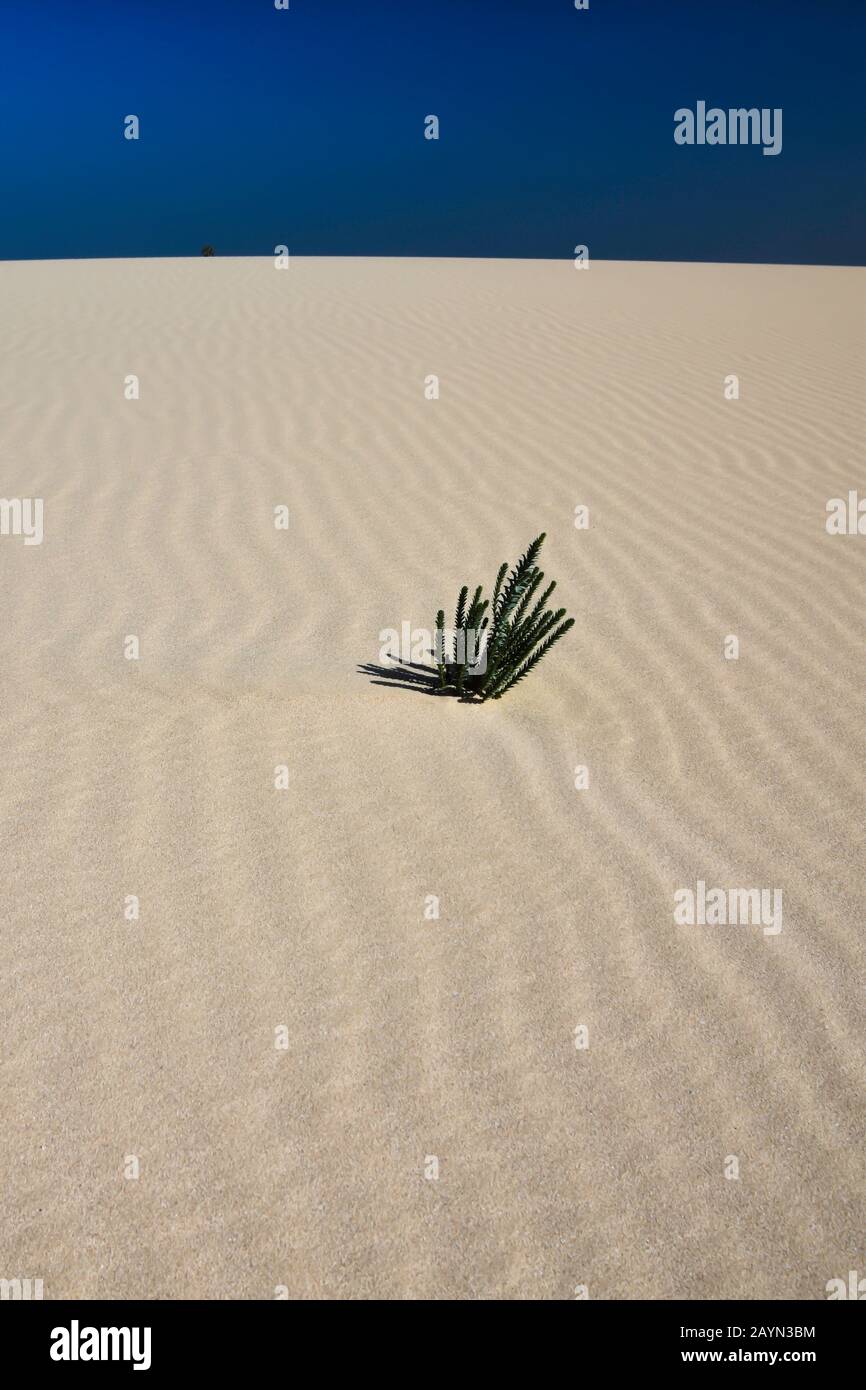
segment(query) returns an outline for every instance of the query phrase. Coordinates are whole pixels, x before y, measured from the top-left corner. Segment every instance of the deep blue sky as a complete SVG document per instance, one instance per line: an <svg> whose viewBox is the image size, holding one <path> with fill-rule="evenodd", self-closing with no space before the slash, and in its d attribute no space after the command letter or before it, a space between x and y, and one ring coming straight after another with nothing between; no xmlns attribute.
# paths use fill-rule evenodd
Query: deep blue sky
<svg viewBox="0 0 866 1390"><path fill-rule="evenodd" d="M0 195L0 259L197 254L207 241L221 254L269 254L283 241L293 254L568 257L578 242L599 258L864 264L865 0L590 0L589 12L576 12L572 0L293 0L287 13L262 0L0 0ZM721 107L783 107L783 151L772 159L755 147L680 147L673 142L673 110L702 100ZM142 122L138 143L123 139L123 117L134 112ZM442 122L439 142L423 139L423 118L434 112Z"/></svg>

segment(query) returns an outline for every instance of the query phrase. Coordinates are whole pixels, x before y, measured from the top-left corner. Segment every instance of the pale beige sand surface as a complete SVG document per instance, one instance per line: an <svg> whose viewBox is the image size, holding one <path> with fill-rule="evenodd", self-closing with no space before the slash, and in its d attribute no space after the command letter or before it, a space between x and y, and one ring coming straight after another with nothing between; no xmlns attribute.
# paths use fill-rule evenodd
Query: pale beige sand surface
<svg viewBox="0 0 866 1390"><path fill-rule="evenodd" d="M863 1020L866 537L829 537L824 504L866 484L863 457L864 272L853 269L651 264L297 259L282 273L268 259L2 264L0 496L44 498L44 544L0 536L2 1115L0 1277L43 1277L46 1297L274 1297L519 1298L672 1298L824 1298L826 1281L866 1267ZM378 660L380 628L430 624L462 582L485 582L545 528L545 563L577 625L534 676L502 701L475 708L371 681L357 666ZM783 889L784 928L677 926L673 893L696 883ZM724 400L727 374L740 375L741 399ZM740 637L739 661L723 659L725 635ZM440 920L424 920L425 895L439 895ZM123 659L126 635L140 637L140 660ZM590 507L589 530L573 528L576 504ZM123 918L128 894L140 897L140 921ZM135 373L141 399L124 400L124 378ZM440 400L423 397L429 373L440 376ZM279 503L291 510L287 533L272 524ZM589 790L574 790L576 765L589 767Z"/></svg>

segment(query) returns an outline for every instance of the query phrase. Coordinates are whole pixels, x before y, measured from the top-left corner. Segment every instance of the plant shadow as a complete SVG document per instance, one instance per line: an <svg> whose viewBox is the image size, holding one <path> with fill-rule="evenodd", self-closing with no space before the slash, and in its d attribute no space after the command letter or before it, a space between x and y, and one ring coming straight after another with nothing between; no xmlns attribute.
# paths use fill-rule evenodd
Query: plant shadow
<svg viewBox="0 0 866 1390"><path fill-rule="evenodd" d="M403 689L437 697L454 698L471 703L471 697L465 694L459 695L455 688L440 689L438 671L436 667L413 662L404 662L396 658L393 665L379 665L372 663L360 663L357 671L370 677L371 683L386 687Z"/></svg>

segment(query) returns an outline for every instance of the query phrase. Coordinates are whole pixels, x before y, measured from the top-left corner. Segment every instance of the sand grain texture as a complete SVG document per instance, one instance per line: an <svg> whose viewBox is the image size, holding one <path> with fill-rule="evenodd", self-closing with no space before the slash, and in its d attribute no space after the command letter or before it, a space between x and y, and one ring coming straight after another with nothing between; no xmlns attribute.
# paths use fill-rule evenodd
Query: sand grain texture
<svg viewBox="0 0 866 1390"><path fill-rule="evenodd" d="M866 483L863 467L864 272L846 269L650 264L296 259L281 273L266 259L2 264L3 353L0 494L46 499L43 546L0 536L2 740L2 1276L43 1277L46 1297L271 1297L278 1284L297 1297L568 1298L584 1283L593 1298L822 1298L827 1280L864 1266L863 814L866 537L828 537L824 503ZM406 619L426 627L463 581L485 583L543 527L546 566L577 625L536 674L505 700L478 709L373 682L357 666L378 660L378 631ZM673 892L696 882L784 889L784 931L675 926ZM741 400L724 400L723 377L740 374ZM725 634L740 636L740 661L722 659ZM125 895L140 896L140 922L123 920ZM423 920L425 894L440 896L440 921ZM590 530L573 529L575 504L590 506ZM126 374L140 376L140 401L123 399ZM424 400L426 374L440 375L441 399ZM273 790L274 765L289 766L289 790ZM142 642L139 662L122 658L128 633ZM574 791L575 765L589 766L590 789ZM291 509L287 534L272 525L278 503ZM439 1181L424 1180L425 1156L439 1157ZM129 1154L140 1157L139 1181L122 1176ZM590 1048L574 1048L576 1025L589 1026ZM742 1165L738 1182L722 1176L730 1154Z"/></svg>

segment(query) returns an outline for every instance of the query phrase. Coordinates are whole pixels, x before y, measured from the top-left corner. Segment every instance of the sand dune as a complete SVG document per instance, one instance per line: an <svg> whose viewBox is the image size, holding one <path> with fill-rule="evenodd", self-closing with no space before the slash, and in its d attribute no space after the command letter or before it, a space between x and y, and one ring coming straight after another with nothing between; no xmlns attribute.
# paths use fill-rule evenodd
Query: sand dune
<svg viewBox="0 0 866 1390"><path fill-rule="evenodd" d="M44 544L0 535L2 740L2 926L3 1072L1 1276L43 1277L46 1297L290 1297L569 1298L584 1284L591 1298L824 1298L827 1280L864 1266L863 814L866 538L827 535L825 502L866 484L863 463L864 272L851 269L655 264L297 259L282 273L268 259L3 264L2 496L44 498ZM430 624L462 582L485 582L544 528L546 566L577 625L535 675L502 701L474 708L370 679L383 627ZM696 883L783 889L784 927L676 925L673 893ZM727 374L739 374L740 400L723 398ZM439 896L440 920L424 920L425 897ZM589 530L574 529L576 504L590 507ZM726 635L739 636L739 660L723 659ZM140 920L124 919L127 894L140 898ZM140 400L123 398L127 375L139 376ZM140 638L140 660L123 658L128 634ZM289 506L289 530L274 529L276 505ZM440 376L440 399L424 399L429 373ZM589 789L574 790L576 765L589 768Z"/></svg>

